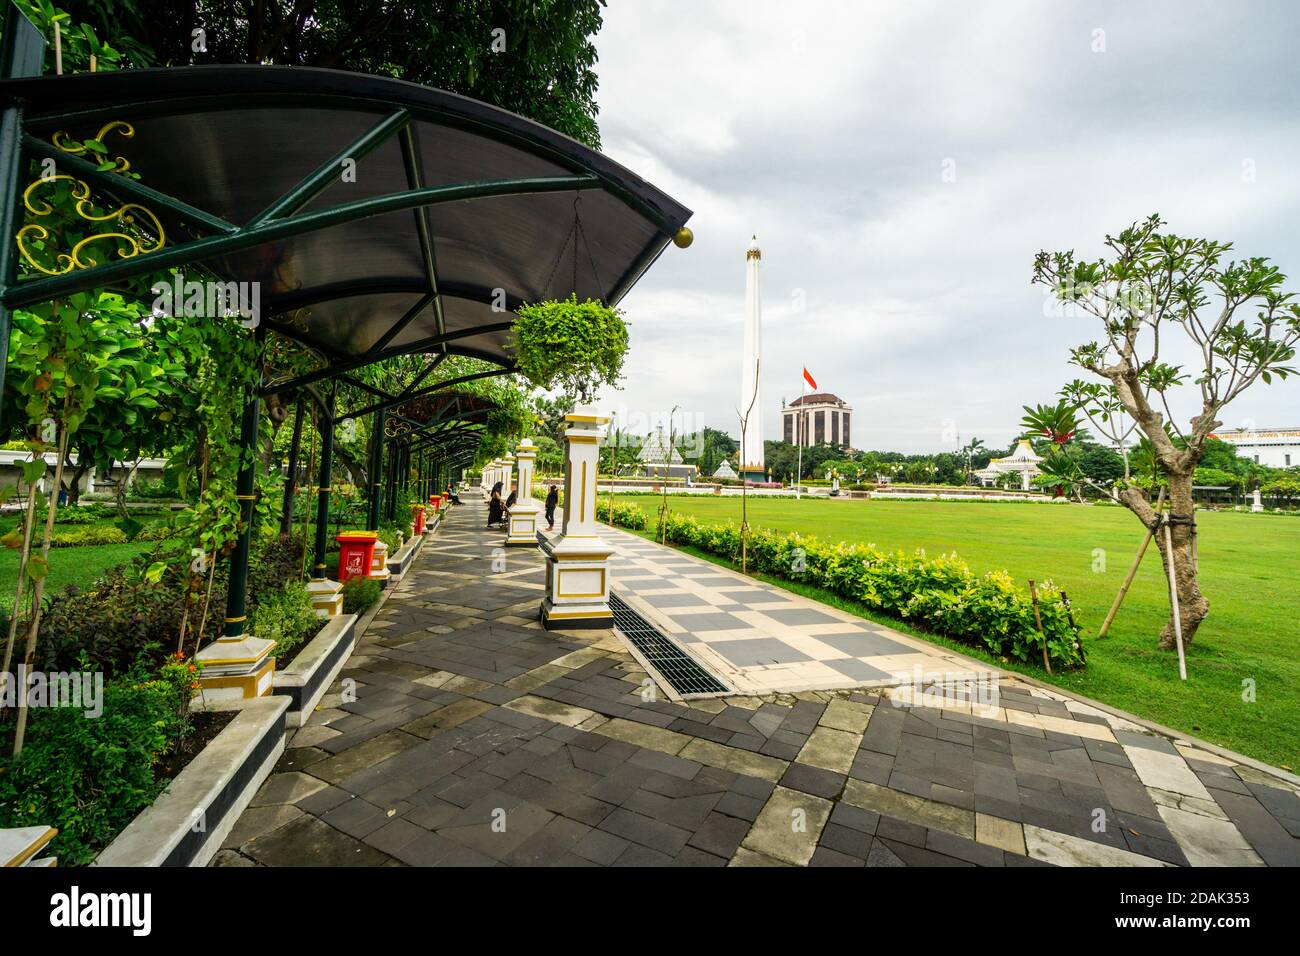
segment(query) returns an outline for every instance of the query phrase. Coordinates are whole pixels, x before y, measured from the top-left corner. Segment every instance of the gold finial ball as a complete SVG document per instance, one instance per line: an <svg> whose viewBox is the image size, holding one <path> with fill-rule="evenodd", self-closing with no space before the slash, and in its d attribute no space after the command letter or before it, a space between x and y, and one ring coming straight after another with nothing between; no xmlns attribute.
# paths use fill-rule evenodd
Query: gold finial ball
<svg viewBox="0 0 1300 956"><path fill-rule="evenodd" d="M673 237L673 241L676 246L683 249L689 247L693 241L693 231L683 225Z"/></svg>

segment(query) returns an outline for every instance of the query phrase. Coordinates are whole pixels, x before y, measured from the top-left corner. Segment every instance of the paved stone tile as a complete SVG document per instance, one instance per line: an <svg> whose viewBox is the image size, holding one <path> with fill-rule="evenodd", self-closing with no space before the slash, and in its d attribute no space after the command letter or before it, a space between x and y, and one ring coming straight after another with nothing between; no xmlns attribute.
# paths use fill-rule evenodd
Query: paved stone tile
<svg viewBox="0 0 1300 956"><path fill-rule="evenodd" d="M680 851L692 834L687 830L662 822L632 811L620 808L614 811L601 822L599 828L629 841L671 856Z"/></svg>
<svg viewBox="0 0 1300 956"><path fill-rule="evenodd" d="M303 816L304 812L296 806L280 804L251 807L241 815L221 845L224 848L235 849L256 838L273 831Z"/></svg>
<svg viewBox="0 0 1300 956"><path fill-rule="evenodd" d="M1155 867L1166 865L1159 860L1067 834L1051 831L1032 825L1025 825L1025 840L1028 855L1036 859L1062 866Z"/></svg>
<svg viewBox="0 0 1300 956"><path fill-rule="evenodd" d="M849 778L842 799L849 804L884 815L888 815L927 827L942 829L964 837L973 837L975 832L973 812Z"/></svg>
<svg viewBox="0 0 1300 956"><path fill-rule="evenodd" d="M823 845L817 848L810 860L808 865L812 867L862 867L866 866L864 859L840 853Z"/></svg>
<svg viewBox="0 0 1300 956"><path fill-rule="evenodd" d="M729 747L694 738L680 753L682 757L704 764L749 776L756 776L774 783L785 773L786 761Z"/></svg>
<svg viewBox="0 0 1300 956"><path fill-rule="evenodd" d="M820 725L812 733L798 756L799 762L846 775L853 764L861 739L858 734Z"/></svg>
<svg viewBox="0 0 1300 956"><path fill-rule="evenodd" d="M874 709L873 705L857 703L847 700L837 699L829 702L819 722L823 726L855 734L861 735L867 727Z"/></svg>
<svg viewBox="0 0 1300 956"><path fill-rule="evenodd" d="M865 861L873 841L872 835L831 821L826 824L821 834L819 846Z"/></svg>
<svg viewBox="0 0 1300 956"><path fill-rule="evenodd" d="M317 778L300 772L292 772L275 774L268 778L249 805L255 807L279 804L294 804L326 788L328 784Z"/></svg>
<svg viewBox="0 0 1300 956"><path fill-rule="evenodd" d="M795 865L806 865L812 857L822 830L829 818L832 805L829 801L778 786L759 814L741 845L747 849Z"/></svg>
<svg viewBox="0 0 1300 956"><path fill-rule="evenodd" d="M845 775L796 762L790 765L780 782L781 786L829 799L837 798L844 787Z"/></svg>
<svg viewBox="0 0 1300 956"><path fill-rule="evenodd" d="M1022 854L1026 854L1023 826L1017 822L978 812L976 816L975 838L977 842L999 848L1003 851Z"/></svg>
<svg viewBox="0 0 1300 956"><path fill-rule="evenodd" d="M607 831L602 829L592 829L582 836L573 847L572 852L592 862L602 865L612 865L630 845L630 841Z"/></svg>
<svg viewBox="0 0 1300 956"><path fill-rule="evenodd" d="M713 811L688 840L688 845L729 860L749 830L749 821Z"/></svg>
<svg viewBox="0 0 1300 956"><path fill-rule="evenodd" d="M310 815L305 815L288 824L243 845L242 852L261 864L282 866L378 866L388 864L392 858Z"/></svg>
<svg viewBox="0 0 1300 956"><path fill-rule="evenodd" d="M1261 866L1264 862L1233 823L1172 807L1160 806L1158 813L1193 866Z"/></svg>

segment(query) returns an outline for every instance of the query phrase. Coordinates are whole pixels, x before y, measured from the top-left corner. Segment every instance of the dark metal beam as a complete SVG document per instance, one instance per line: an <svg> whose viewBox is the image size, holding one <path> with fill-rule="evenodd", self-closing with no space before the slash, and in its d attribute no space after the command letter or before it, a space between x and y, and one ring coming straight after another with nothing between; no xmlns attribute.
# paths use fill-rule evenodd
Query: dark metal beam
<svg viewBox="0 0 1300 956"><path fill-rule="evenodd" d="M344 148L303 179L294 187L256 215L246 224L246 228L295 214L307 205L316 196L341 179L341 165L346 160L359 160L391 138L395 133L406 128L412 119L408 111L399 109L382 120L355 141Z"/></svg>
<svg viewBox="0 0 1300 956"><path fill-rule="evenodd" d="M370 354L348 359L337 364L313 371L293 379L267 385L263 390L264 395L274 394L340 375L391 357L423 351L434 345L495 331L501 331L509 328L509 322L496 325L477 327L453 332L442 336L425 339L402 348L390 349L375 355Z"/></svg>
<svg viewBox="0 0 1300 956"><path fill-rule="evenodd" d="M138 256L60 275L27 281L5 291L4 303L12 309L67 296L76 292L105 287L127 279L248 249L265 243L294 237L321 229L379 215L425 206L507 196L591 189L599 187L599 180L593 175L521 178L443 185L363 199L329 208L260 223L228 235L212 236Z"/></svg>
<svg viewBox="0 0 1300 956"><path fill-rule="evenodd" d="M472 381L513 373L514 369L499 368L470 374L438 383L413 393L408 396L400 396L396 399L366 407L340 416L340 420L359 417L384 409L396 407L410 400L430 394Z"/></svg>
<svg viewBox="0 0 1300 956"><path fill-rule="evenodd" d="M373 344L366 354L372 355L382 353L388 344L433 302L437 300L436 294L429 294L422 297ZM445 331L444 325L440 320L438 324L438 334L442 335Z"/></svg>
<svg viewBox="0 0 1300 956"><path fill-rule="evenodd" d="M115 194L122 195L152 208L161 207L185 222L209 233L228 235L238 231L238 227L226 220L160 191L116 173L99 170L97 166L75 155L68 153L49 142L27 134L22 140L30 155L53 159L57 165L75 176Z"/></svg>
<svg viewBox="0 0 1300 956"><path fill-rule="evenodd" d="M440 335L445 332L446 326L441 297L439 293L435 251L431 225L426 206L413 210L414 214L422 261L430 291L433 295L437 329ZM418 140L410 126L402 130L400 138L405 173L409 188L418 190L423 187L423 164Z"/></svg>

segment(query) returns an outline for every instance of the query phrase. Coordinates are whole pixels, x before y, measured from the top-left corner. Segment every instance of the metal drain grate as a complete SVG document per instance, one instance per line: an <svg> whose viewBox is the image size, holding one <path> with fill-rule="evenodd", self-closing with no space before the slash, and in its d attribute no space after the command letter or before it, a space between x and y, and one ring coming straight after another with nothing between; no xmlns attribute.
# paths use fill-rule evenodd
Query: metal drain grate
<svg viewBox="0 0 1300 956"><path fill-rule="evenodd" d="M677 693L683 695L727 692L729 688L704 669L612 591L609 600L616 626L623 632L650 665L654 667Z"/></svg>

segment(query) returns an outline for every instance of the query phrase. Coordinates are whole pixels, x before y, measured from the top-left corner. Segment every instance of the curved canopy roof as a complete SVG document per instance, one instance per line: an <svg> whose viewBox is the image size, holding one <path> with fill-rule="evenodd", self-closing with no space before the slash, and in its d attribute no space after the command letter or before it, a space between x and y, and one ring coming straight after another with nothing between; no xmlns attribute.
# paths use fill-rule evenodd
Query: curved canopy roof
<svg viewBox="0 0 1300 956"><path fill-rule="evenodd" d="M23 147L30 158L53 157L61 170L89 182L98 194L144 205L160 219L168 240L160 250L122 259L103 241L97 263L60 275L22 281L4 292L12 308L174 266L198 265L227 280L259 282L261 314L272 329L322 352L334 374L401 352L451 352L512 366L506 347L511 312L524 302L578 295L616 304L681 229L691 212L607 157L537 123L475 100L393 79L317 69L255 66L211 66L0 80L0 95L24 102ZM141 179L136 184L59 149L55 140L92 138L114 120L126 123L102 132L110 157L123 156Z"/></svg>

